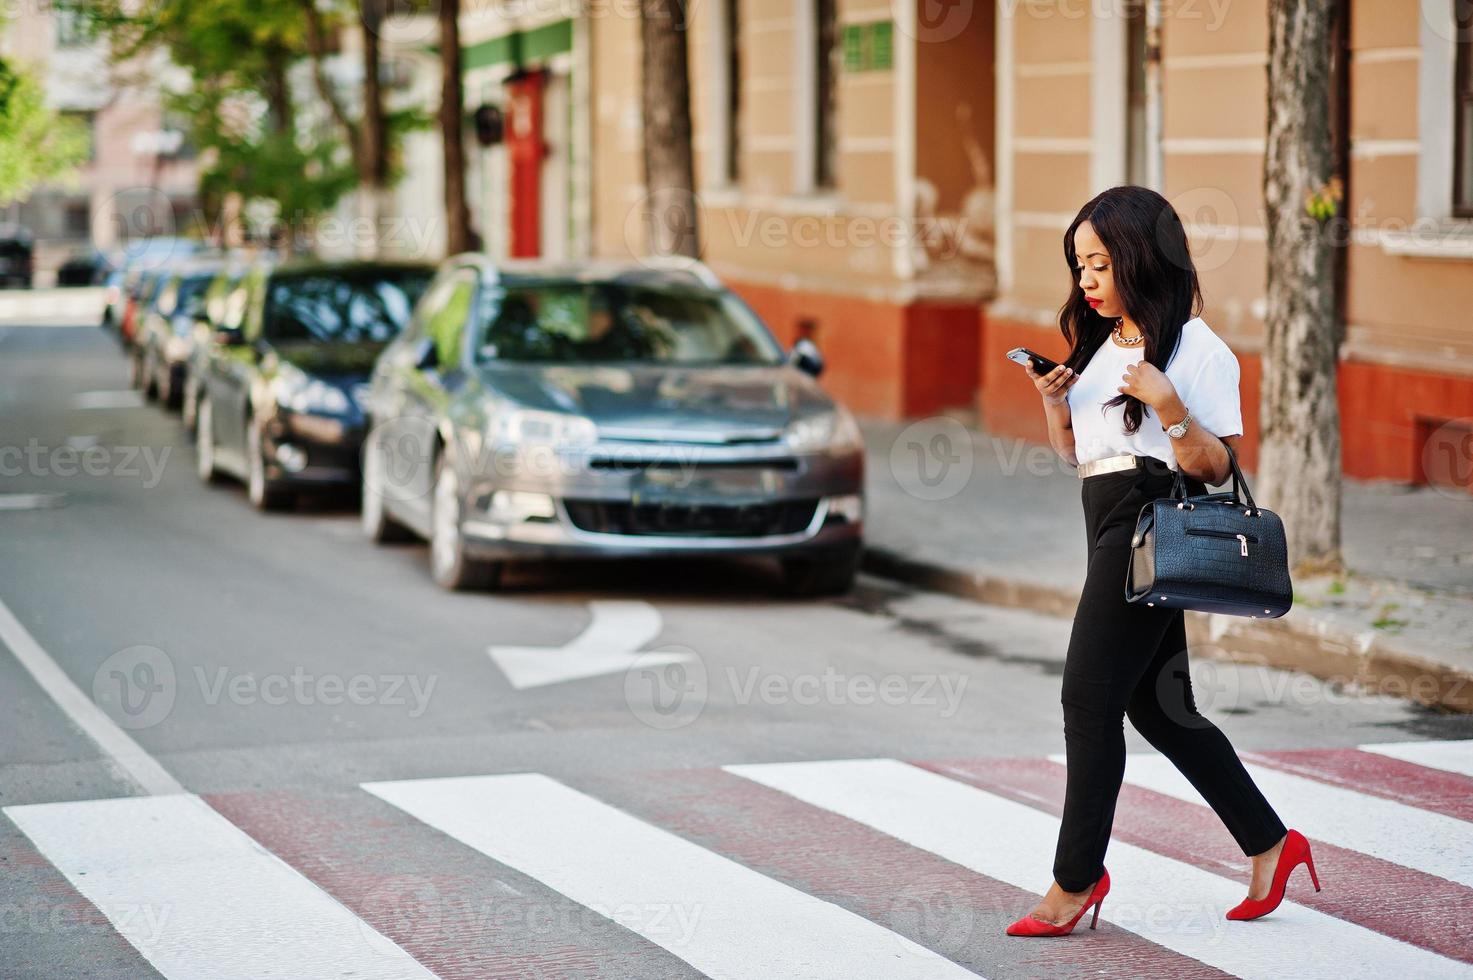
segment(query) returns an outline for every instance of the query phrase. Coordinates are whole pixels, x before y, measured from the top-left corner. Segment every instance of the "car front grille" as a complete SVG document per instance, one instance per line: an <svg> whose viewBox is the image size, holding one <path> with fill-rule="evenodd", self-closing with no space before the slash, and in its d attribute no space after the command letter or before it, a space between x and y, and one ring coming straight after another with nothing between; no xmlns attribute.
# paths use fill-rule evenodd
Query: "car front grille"
<svg viewBox="0 0 1473 980"><path fill-rule="evenodd" d="M628 502L566 499L563 503L575 527L590 532L632 535L755 537L799 533L811 523L818 504L818 499L785 500L747 504L632 503Z"/></svg>

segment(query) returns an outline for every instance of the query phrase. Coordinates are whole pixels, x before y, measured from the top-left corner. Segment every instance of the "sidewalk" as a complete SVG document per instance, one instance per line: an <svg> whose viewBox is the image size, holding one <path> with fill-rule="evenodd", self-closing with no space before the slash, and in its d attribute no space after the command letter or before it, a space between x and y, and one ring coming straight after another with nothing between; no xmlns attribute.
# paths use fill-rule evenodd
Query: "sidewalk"
<svg viewBox="0 0 1473 980"><path fill-rule="evenodd" d="M1349 575L1296 577L1294 608L1279 620L1261 620L1188 612L1188 638L1194 653L1302 671L1372 692L1404 697L1454 710L1473 712L1473 498L1384 482L1345 481L1341 543ZM1083 584L1086 547L1078 476L1048 446L987 434L961 415L907 423L861 420L867 451L866 572L998 604L1016 606L1071 617ZM1244 470L1251 489L1256 474Z"/></svg>

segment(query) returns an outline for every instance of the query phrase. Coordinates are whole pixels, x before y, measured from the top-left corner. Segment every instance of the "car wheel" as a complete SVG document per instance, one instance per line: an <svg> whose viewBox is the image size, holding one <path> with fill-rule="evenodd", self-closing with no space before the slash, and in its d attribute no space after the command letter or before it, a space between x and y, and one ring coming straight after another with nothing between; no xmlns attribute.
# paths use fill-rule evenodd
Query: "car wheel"
<svg viewBox="0 0 1473 980"><path fill-rule="evenodd" d="M361 504L360 519L365 535L377 545L410 540L411 535L407 528L389 516L384 505L384 469L383 448L371 433L364 445L361 488Z"/></svg>
<svg viewBox="0 0 1473 980"><path fill-rule="evenodd" d="M477 560L466 556L461 524L462 516L461 493L455 467L446 453L441 452L437 458L431 517L432 531L430 544L432 577L440 586L454 590L490 589L499 584L502 566L501 562Z"/></svg>
<svg viewBox="0 0 1473 980"><path fill-rule="evenodd" d="M182 421L188 432L195 435L197 428L199 400L198 384L192 375L186 375L182 403Z"/></svg>
<svg viewBox="0 0 1473 980"><path fill-rule="evenodd" d="M216 465L212 415L214 410L208 397L201 397L198 403L196 444L197 458L197 471L201 480L208 484L219 482L221 475Z"/></svg>
<svg viewBox="0 0 1473 980"><path fill-rule="evenodd" d="M835 549L810 555L787 557L780 559L783 592L789 596L808 597L839 595L847 593L852 587L860 566L862 547L858 542Z"/></svg>
<svg viewBox="0 0 1473 980"><path fill-rule="evenodd" d="M180 388L180 384L176 382L177 374L172 366L165 366L162 372L159 388L159 396L161 404L167 409L176 410L181 407L182 400Z"/></svg>
<svg viewBox="0 0 1473 980"><path fill-rule="evenodd" d="M145 349L142 367L142 389L146 400L153 401L157 399L159 395L157 354L151 349Z"/></svg>
<svg viewBox="0 0 1473 980"><path fill-rule="evenodd" d="M248 464L247 491L248 499L254 508L261 511L282 510L293 501L293 495L268 481L265 472L265 462L260 430L254 419L247 419L246 426L247 458Z"/></svg>

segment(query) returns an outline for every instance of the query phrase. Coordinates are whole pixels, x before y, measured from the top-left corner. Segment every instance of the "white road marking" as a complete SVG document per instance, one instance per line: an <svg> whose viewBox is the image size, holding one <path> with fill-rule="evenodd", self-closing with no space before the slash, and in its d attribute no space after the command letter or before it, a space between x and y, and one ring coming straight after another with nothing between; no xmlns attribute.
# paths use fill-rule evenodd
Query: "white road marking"
<svg viewBox="0 0 1473 980"><path fill-rule="evenodd" d="M5 807L4 812L92 905L164 976L252 980L263 978L339 977L357 980L427 978L433 976L407 953L196 797L180 795Z"/></svg>
<svg viewBox="0 0 1473 980"><path fill-rule="evenodd" d="M172 794L185 792L183 787L91 700L77 686L42 648L0 599L0 640L74 724L102 750L123 779L134 784L145 794Z"/></svg>
<svg viewBox="0 0 1473 980"><path fill-rule="evenodd" d="M564 895L650 940L710 976L721 978L819 977L850 978L939 978L976 976L952 961L858 915L761 874L536 772L504 775L369 783L363 788L474 849L534 877Z"/></svg>
<svg viewBox="0 0 1473 980"><path fill-rule="evenodd" d="M1281 940L1287 931L1300 938L1289 951L1281 942L1267 942L1261 929L1225 920L1224 912L1244 898L1242 884L1138 847L1114 841L1105 861L1113 886L1101 909L1101 918L1181 954L1242 977L1281 977L1287 971L1299 977L1469 976L1466 965L1286 900L1273 913ZM725 766L731 772L866 825L987 876L1040 894L1048 886L1060 821L1050 814L891 758L854 760Z"/></svg>
<svg viewBox="0 0 1473 980"><path fill-rule="evenodd" d="M490 646L487 654L502 671L514 688L523 689L628 670L637 663L644 667L691 660L691 655L678 652L638 652L641 647L658 636L662 627L661 618L654 605L641 601L594 601L590 603L592 618L586 629L562 647Z"/></svg>
<svg viewBox="0 0 1473 980"><path fill-rule="evenodd" d="M1285 814L1285 822L1313 840L1320 840L1473 887L1473 824L1449 816L1250 763L1246 767L1263 794ZM1189 802L1204 805L1201 796L1168 759L1155 753L1129 753L1125 781ZM1062 763L1064 756L1050 756Z"/></svg>
<svg viewBox="0 0 1473 980"><path fill-rule="evenodd" d="M0 511L11 511L47 509L65 506L66 493L13 493L11 494L0 494Z"/></svg>
<svg viewBox="0 0 1473 980"><path fill-rule="evenodd" d="M1450 741L1378 743L1357 746L1360 750L1386 756L1422 766L1473 777L1473 740L1448 740Z"/></svg>
<svg viewBox="0 0 1473 980"><path fill-rule="evenodd" d="M139 407L144 404L143 393L135 390L119 390L117 391L97 391L81 393L74 397L73 406L78 409L102 409Z"/></svg>

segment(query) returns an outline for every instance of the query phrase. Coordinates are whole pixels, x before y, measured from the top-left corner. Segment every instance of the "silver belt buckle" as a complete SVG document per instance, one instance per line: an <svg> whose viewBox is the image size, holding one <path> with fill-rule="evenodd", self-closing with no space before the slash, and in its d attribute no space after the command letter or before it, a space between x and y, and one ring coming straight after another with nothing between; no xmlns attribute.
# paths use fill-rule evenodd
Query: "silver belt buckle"
<svg viewBox="0 0 1473 980"><path fill-rule="evenodd" d="M1086 462L1077 468L1077 474L1081 479L1097 474L1136 469L1140 464L1139 457L1135 454L1120 454Z"/></svg>

